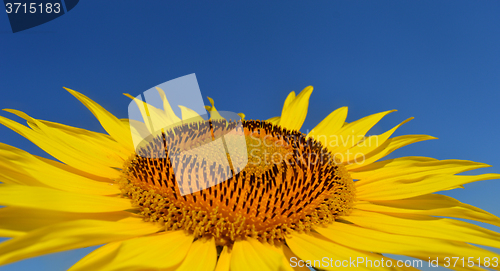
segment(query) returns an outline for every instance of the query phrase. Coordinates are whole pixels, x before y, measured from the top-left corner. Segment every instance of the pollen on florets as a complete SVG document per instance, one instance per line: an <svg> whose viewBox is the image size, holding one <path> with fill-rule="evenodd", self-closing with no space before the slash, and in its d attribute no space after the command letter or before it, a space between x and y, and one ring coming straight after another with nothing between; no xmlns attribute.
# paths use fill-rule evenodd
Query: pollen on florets
<svg viewBox="0 0 500 271"><path fill-rule="evenodd" d="M327 150L318 142L308 138L302 133L288 130L264 121L243 121L239 129L236 121L210 120L202 123L185 124L164 132L142 148L127 164L119 183L123 194L131 199L146 221L160 223L166 231L173 230L186 230L197 237L213 236L219 245L231 244L236 240L250 237L271 243L282 240L293 231L304 232L310 231L313 227L333 222L337 216L348 214L351 210L355 195L353 180L343 165L337 163ZM206 165L210 152L192 157L175 158L190 162L181 170L173 167L170 157L184 150L207 143L207 139L204 135L211 134L209 141L226 134L225 140L229 146L231 142L230 130L241 129L245 137L246 151L245 155L228 155L230 166L224 167ZM247 163L243 169L235 170L235 166L244 158ZM189 138L180 145L176 141L180 138ZM210 183L214 179L225 179L221 183ZM164 158L160 155L149 155L158 152L165 153ZM205 186L200 189L200 181L210 184ZM189 180L178 178L180 175L189 176ZM191 189L191 193L185 193L187 189Z"/></svg>

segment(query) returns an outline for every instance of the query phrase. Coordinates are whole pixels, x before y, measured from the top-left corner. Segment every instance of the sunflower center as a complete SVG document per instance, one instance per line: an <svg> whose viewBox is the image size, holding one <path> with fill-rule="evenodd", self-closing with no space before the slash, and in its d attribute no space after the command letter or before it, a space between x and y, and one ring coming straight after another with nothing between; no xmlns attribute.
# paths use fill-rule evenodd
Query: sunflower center
<svg viewBox="0 0 500 271"><path fill-rule="evenodd" d="M253 238L270 242L283 240L286 235L294 231L302 232L309 231L315 226L333 222L337 216L347 214L351 209L355 194L353 182L344 166L336 163L332 156L319 142L307 138L300 132L290 131L263 121L250 121L236 122L221 120L213 120L200 123L185 124L163 133L139 150L137 155L128 162L119 183L124 195L129 197L147 221L161 223L166 230L186 230L198 237L207 236L215 237L219 245L230 244L238 239Z"/></svg>

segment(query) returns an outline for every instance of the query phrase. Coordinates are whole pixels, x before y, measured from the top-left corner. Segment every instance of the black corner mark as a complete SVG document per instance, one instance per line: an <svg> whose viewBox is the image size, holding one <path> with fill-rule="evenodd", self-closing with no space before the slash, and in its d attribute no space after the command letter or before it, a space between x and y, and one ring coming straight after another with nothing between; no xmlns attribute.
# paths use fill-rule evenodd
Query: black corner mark
<svg viewBox="0 0 500 271"><path fill-rule="evenodd" d="M66 12L68 12L72 9L78 4L79 0L62 0L65 2L66 8Z"/></svg>
<svg viewBox="0 0 500 271"><path fill-rule="evenodd" d="M55 19L65 14L65 7L67 12L72 9L78 4L79 0L36 0L30 1L8 0L4 0L5 9L8 16L13 33L19 32L45 23Z"/></svg>

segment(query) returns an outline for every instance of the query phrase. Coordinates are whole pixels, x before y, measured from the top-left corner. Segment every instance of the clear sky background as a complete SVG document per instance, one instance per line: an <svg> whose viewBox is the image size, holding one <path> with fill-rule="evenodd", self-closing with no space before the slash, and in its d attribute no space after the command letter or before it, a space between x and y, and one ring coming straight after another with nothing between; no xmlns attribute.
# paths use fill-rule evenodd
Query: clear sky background
<svg viewBox="0 0 500 271"><path fill-rule="evenodd" d="M61 87L68 87L84 93L121 118L127 117L128 98L121 93L137 95L158 84L191 73L196 73L202 94L214 98L218 109L245 113L248 119L266 119L280 114L284 99L291 90L299 91L310 84L315 87L303 131L311 129L333 110L342 106L349 106L349 122L370 114L391 109L400 110L385 118L371 133L382 133L412 115L415 119L398 130L396 134L430 134L441 139L411 145L393 153L392 157L415 155L446 159L464 159L487 163L494 167L480 172L500 172L499 108L500 87L500 1L196 1L81 1L67 14L40 26L14 34L10 30L7 14L0 12L0 108L19 109L34 117L99 131L103 130L90 112ZM500 216L500 182L495 180L476 183L445 193ZM0 268L1 271L16 270L65 270L91 249L85 249L37 258ZM40 149L19 135L2 126L0 130L0 141L46 157ZM4 111L1 116L12 116Z"/></svg>

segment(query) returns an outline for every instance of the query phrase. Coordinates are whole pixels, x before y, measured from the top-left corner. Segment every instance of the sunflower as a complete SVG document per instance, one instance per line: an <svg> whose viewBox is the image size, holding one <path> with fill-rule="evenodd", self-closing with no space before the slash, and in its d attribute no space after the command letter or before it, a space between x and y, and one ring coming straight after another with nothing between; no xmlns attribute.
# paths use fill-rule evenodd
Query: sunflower
<svg viewBox="0 0 500 271"><path fill-rule="evenodd" d="M175 116L163 92L159 89L164 108L160 109L136 100L146 111L143 116L171 127L152 135L147 144L134 144L133 120L117 118L94 101L74 90L66 89L85 105L101 123L107 134L100 133L34 118L18 110L5 109L26 120L29 127L1 116L0 122L34 143L59 161L39 157L5 144L0 144L0 206L0 236L10 238L0 244L0 265L46 254L91 246L102 245L72 266L69 270L306 270L310 267L328 270L343 267L367 269L408 270L420 267L389 258L388 254L403 255L458 270L480 270L484 267L500 270L497 253L474 245L500 248L500 234L462 220L472 220L500 226L500 219L485 211L435 192L457 188L471 182L500 178L498 174L456 175L463 172L489 166L481 163L461 160L440 160L424 157L405 157L381 160L393 151L406 145L435 138L427 135L391 136L406 120L383 134L367 136L368 131L392 110L371 115L350 123L346 123L347 107L336 109L307 134L299 132L307 114L312 87L306 87L298 96L292 91L286 99L280 116L264 120L229 120L221 117L210 98L211 119L205 120L188 108L182 108L182 118ZM219 138L225 138L226 155L214 158L216 152L209 148L202 152L190 152L197 146L207 146ZM176 168L174 160L185 166ZM243 138L243 145L233 143Z"/></svg>

